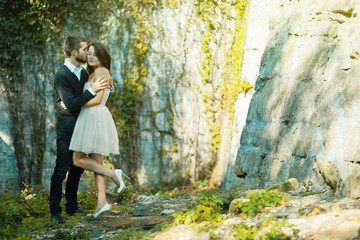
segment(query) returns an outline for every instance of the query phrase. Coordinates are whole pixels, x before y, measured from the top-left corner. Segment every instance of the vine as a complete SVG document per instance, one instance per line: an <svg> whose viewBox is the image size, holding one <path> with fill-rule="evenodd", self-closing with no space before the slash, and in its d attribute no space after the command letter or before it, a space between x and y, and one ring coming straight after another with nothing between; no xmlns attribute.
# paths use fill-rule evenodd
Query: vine
<svg viewBox="0 0 360 240"><path fill-rule="evenodd" d="M109 106L113 114L117 126L121 149L121 159L125 164L128 171L130 170L130 174L134 177L137 165L133 162L139 157L139 147L137 142L140 132L140 124L139 120L140 110L144 103L146 85L145 81L148 71L146 64L146 59L148 52L149 38L152 34L152 30L149 23L149 19L151 11L159 6L158 1L138 0L134 1L111 1L113 9L122 11L112 11L116 19L112 22L118 26L117 34L118 36L117 43L124 51L123 68L121 72L122 84L115 87L119 89L109 100ZM124 36L124 33L128 33L130 36Z"/></svg>
<svg viewBox="0 0 360 240"><path fill-rule="evenodd" d="M43 45L46 39L42 34L46 30L48 22L42 19L43 8L34 10L32 2L28 1L14 0L16 1L1 1L0 5L1 19L0 35L2 36L1 41L2 48L4 49L0 55L0 61L3 63L0 68L2 81L1 86L1 90L5 97L8 111L11 122L11 134L13 138L14 152L15 158L17 162L18 168L19 183L24 182L30 183L34 178L38 180L41 176L42 172L35 172L31 171L32 165L29 169L29 163L33 163L41 167L43 161L36 161L30 158L30 155L27 150L24 130L27 122L22 108L26 103L23 97L23 92L26 87L26 81L21 70L23 63L23 54L29 49L33 49L32 53L40 52ZM35 127L33 134L36 137L39 133Z"/></svg>
<svg viewBox="0 0 360 240"><path fill-rule="evenodd" d="M215 0L213 1L198 1L197 10L199 16L205 24L205 31L203 35L202 48L204 56L203 60L202 67L199 71L202 77L202 86L195 84L202 98L204 105L204 117L207 124L210 136L209 144L211 148L211 152L213 157L208 166L208 170L213 170L213 178L217 179L211 181L218 182L218 172L219 165L223 156L219 156L221 143L231 138L225 131L226 128L231 131L234 125L235 113L235 103L240 92L247 92L253 87L245 80L240 80L241 76L242 59L243 55L245 26L246 22L245 17L245 10L248 0L226 1ZM230 46L225 52L225 56L222 59L220 53L222 51L223 45ZM218 15L224 16L220 22L217 18ZM235 19L233 28L230 26L232 19ZM227 36L235 36L226 42ZM221 77L218 76L222 70Z"/></svg>
<svg viewBox="0 0 360 240"><path fill-rule="evenodd" d="M81 32L84 27L88 29L93 28L93 31L88 31L95 36L103 30L102 24L103 18L99 12L103 9L98 7L101 1L77 1L49 0L42 1L38 0L5 0L0 2L1 23L0 32L1 37L0 42L3 50L0 54L0 59L2 63L0 67L1 79L1 91L4 95L6 102L10 120L10 128L13 141L15 158L18 166L19 187L21 182L40 184L43 171L44 157L47 150L46 131L47 112L46 107L46 91L48 84L52 86L53 76L57 68L49 70L53 73L48 75L46 67L49 63L45 62L45 57L52 51L62 52L62 42L66 31ZM32 95L30 103L27 94ZM90 21L92 24L83 24ZM27 131L28 127L32 131Z"/></svg>

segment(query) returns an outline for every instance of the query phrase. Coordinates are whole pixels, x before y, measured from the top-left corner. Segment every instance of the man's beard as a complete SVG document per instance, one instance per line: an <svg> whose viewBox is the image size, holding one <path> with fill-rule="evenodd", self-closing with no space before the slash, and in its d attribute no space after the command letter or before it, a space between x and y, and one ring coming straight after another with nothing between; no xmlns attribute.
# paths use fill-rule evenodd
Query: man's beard
<svg viewBox="0 0 360 240"><path fill-rule="evenodd" d="M87 63L87 59L85 58L86 59L82 58L81 58L77 56L76 55L76 60L82 64L83 64Z"/></svg>

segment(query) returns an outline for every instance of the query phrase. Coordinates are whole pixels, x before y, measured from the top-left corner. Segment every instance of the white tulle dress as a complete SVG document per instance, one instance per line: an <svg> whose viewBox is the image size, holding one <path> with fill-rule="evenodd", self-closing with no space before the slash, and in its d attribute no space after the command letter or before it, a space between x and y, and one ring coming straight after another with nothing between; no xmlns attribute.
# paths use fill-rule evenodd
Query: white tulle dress
<svg viewBox="0 0 360 240"><path fill-rule="evenodd" d="M86 153L86 154L95 153L107 156L110 154L119 154L119 143L118 136L115 124L112 116L109 110L105 105L110 93L110 89L105 89L103 97L101 103L98 105L86 108L82 108L78 117L71 140L69 150L76 151ZM85 82L84 91L90 87L91 83L90 81L86 83Z"/></svg>

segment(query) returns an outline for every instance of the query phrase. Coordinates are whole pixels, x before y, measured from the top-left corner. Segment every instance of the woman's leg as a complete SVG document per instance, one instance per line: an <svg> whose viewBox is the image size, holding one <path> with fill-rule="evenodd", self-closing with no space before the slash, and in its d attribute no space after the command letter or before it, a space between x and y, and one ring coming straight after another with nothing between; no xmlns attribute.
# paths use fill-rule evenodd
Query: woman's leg
<svg viewBox="0 0 360 240"><path fill-rule="evenodd" d="M106 177L103 175L95 172L95 181L97 192L97 205L94 211L94 213L97 213L101 208L107 204L106 193ZM93 159L102 165L103 165L103 162L102 155L98 154L90 154L90 158Z"/></svg>
<svg viewBox="0 0 360 240"><path fill-rule="evenodd" d="M121 186L117 178L113 169L109 169L105 167L102 163L101 159L101 163L98 161L92 158L86 157L85 153L78 152L74 152L73 155L73 164L78 167L88 170L101 175L106 176L113 180L117 186ZM102 155L98 154L91 154L91 156L96 155Z"/></svg>

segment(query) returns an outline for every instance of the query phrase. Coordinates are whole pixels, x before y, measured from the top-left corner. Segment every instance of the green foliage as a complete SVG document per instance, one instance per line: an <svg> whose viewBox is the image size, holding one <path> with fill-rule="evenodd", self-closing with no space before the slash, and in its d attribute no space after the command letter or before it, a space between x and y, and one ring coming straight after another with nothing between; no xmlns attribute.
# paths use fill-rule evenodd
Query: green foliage
<svg viewBox="0 0 360 240"><path fill-rule="evenodd" d="M36 221L40 218L46 217L50 220L49 213L48 203L49 195L49 190L35 190L28 187L23 190L21 194L16 194L14 189L10 189L4 193L1 197L0 206L0 239L8 238L21 237L19 236L25 237L29 235L28 231L37 228L41 228L49 224L49 221ZM23 223L25 227L21 227ZM29 220L34 220L30 222Z"/></svg>
<svg viewBox="0 0 360 240"><path fill-rule="evenodd" d="M0 203L0 239L32 239L31 233L40 231L47 227L56 235L48 239L89 239L90 237L85 230L77 230L73 228L79 220L80 216L68 217L65 225L61 225L61 230L57 229L59 225L50 221L50 215L47 208L48 203L49 191L45 190L37 190L27 186L20 194L16 194L12 188L2 195ZM153 233L180 224L188 224L196 226L198 231L205 231L209 232L211 239L219 239L215 230L227 217L220 214L227 208L228 203L235 193L229 193L216 189L198 194L191 209L173 214L174 218L172 224L168 225L160 224L150 231L140 231L133 228L125 229L111 239L150 239L154 236ZM285 220L277 220L273 218L262 218L259 224L255 226L249 226L244 223L234 225L232 234L235 239L288 239L288 237L280 230L285 227L290 227ZM262 191L250 192L247 196L250 202L259 202L259 206L247 206L261 211L260 206L277 206L286 199L276 190L260 190ZM131 214L131 210L129 205L114 205L112 210L117 210L124 213ZM86 218L86 221L89 225L95 219ZM293 229L293 234L295 237L299 230ZM166 191L160 189L158 192L166 195ZM85 191L80 194L80 196L86 196ZM89 198L96 199L93 195L88 195ZM82 203L81 208L87 208ZM251 216L249 213L243 217ZM168 191L170 196L172 191ZM242 208L245 212L250 212Z"/></svg>
<svg viewBox="0 0 360 240"><path fill-rule="evenodd" d="M9 191L3 194L1 198L3 200L0 202L1 210L1 214L5 214L1 219L8 221L8 223L19 224L24 217L32 216L36 218L42 217L49 213L49 209L43 207L48 205L49 194L49 190L36 190L28 187L22 190L20 195L16 194L15 195L13 191ZM8 225L6 223L2 223L0 226ZM16 219L11 220L14 216Z"/></svg>
<svg viewBox="0 0 360 240"><path fill-rule="evenodd" d="M87 233L83 232L74 232L63 230L60 230L56 231L54 236L48 239L55 240L82 240L89 239L90 237Z"/></svg>
<svg viewBox="0 0 360 240"><path fill-rule="evenodd" d="M88 189L87 191L82 191L77 193L78 201L78 202L84 209L88 210L92 210L96 208L97 202L97 193L96 191L95 180L93 175L94 174L88 171L85 171L85 173L86 177L82 177L82 179L85 183L87 185Z"/></svg>
<svg viewBox="0 0 360 240"><path fill-rule="evenodd" d="M125 179L124 183L126 186L126 187L121 194L120 197L119 197L123 204L124 203L129 203L133 201L136 197L137 190L135 188L132 184L132 183L126 180Z"/></svg>
<svg viewBox="0 0 360 240"><path fill-rule="evenodd" d="M160 194L166 198L173 198L177 196L177 191L174 189L170 190L170 189L166 190L161 190L156 193L159 194Z"/></svg>
<svg viewBox="0 0 360 240"><path fill-rule="evenodd" d="M224 198L217 197L223 193L216 191L207 191L197 196L194 206L188 210L173 214L174 217L173 222L170 226L174 226L180 224L190 224L198 226L197 230L209 232L210 239L220 239L216 232L211 229L217 229L226 217L220 215L226 206ZM232 234L234 238L238 240L263 239L288 239L289 237L280 230L284 227L289 227L288 223L284 220L280 220L273 218L268 218L264 217L258 225L248 225L244 222L233 226L233 230ZM241 212L244 218L253 216L257 213L260 213L265 206L279 206L285 199L278 190L261 190L259 191L249 192L246 198L250 201L246 204L242 201L233 201L230 208L234 208L238 207L237 212ZM227 198L232 199L232 195Z"/></svg>
<svg viewBox="0 0 360 240"><path fill-rule="evenodd" d="M234 236L236 240L251 240L255 239L264 240L282 240L289 239L289 237L285 234L281 232L281 228L282 228L288 225L287 224L285 220L264 219L259 226L248 226L245 222L241 223L234 226Z"/></svg>
<svg viewBox="0 0 360 240"><path fill-rule="evenodd" d="M194 203L194 207L189 210L184 210L178 213L174 213L173 226L181 224L187 224L187 225L204 222L210 221L214 223L217 222L221 222L225 219L220 216L223 205L223 199L213 195L213 192L207 192L199 195Z"/></svg>
<svg viewBox="0 0 360 240"><path fill-rule="evenodd" d="M234 236L236 240L251 240L255 239L256 234L257 230L257 227L255 226L249 226L245 223L242 223L235 225L234 228L235 233Z"/></svg>
<svg viewBox="0 0 360 240"><path fill-rule="evenodd" d="M112 237L112 239L117 240L141 240L150 239L148 238L151 234L150 232L146 232L133 229L127 229Z"/></svg>
<svg viewBox="0 0 360 240"><path fill-rule="evenodd" d="M44 41L44 37L38 33L42 33L43 27L43 22L39 20L38 12L33 10L32 5L29 1L17 0L10 1L6 0L0 2L0 11L1 15L0 34L2 37L0 41L3 50L0 55L1 68L9 69L15 72L21 63L22 44L24 44L25 48L31 46L32 43L36 46Z"/></svg>
<svg viewBox="0 0 360 240"><path fill-rule="evenodd" d="M0 203L0 239L31 239L31 232L38 231L47 227L53 228L59 225L49 220L51 219L48 205L49 203L49 190L33 188L26 186L19 195L15 190L15 188L10 188L1 196ZM96 204L96 196L92 193L95 189L88 191L83 191L79 193L79 203L83 209L94 209ZM72 233L59 231L53 239L89 239L84 233ZM75 222L77 222L79 216L68 217L66 224L61 225L66 228L72 228ZM62 201L60 206L64 207L64 201Z"/></svg>
<svg viewBox="0 0 360 240"><path fill-rule="evenodd" d="M124 202L126 203L122 202L120 203L122 204L116 204L112 205L112 209L113 211L117 211L125 214L126 215L131 215L133 213L133 209L130 204L131 203Z"/></svg>
<svg viewBox="0 0 360 240"><path fill-rule="evenodd" d="M277 189L271 190L266 189L258 191L250 192L246 197L249 201L245 201L240 199L236 199L230 204L230 208L233 213L237 213L244 217L247 216L253 216L262 211L264 207L275 207L279 206L282 202L287 200Z"/></svg>
<svg viewBox="0 0 360 240"><path fill-rule="evenodd" d="M32 238L30 233L25 229L21 228L19 229L15 227L8 225L4 228L0 228L0 235L1 239L7 240L8 239L16 239L27 240L31 240Z"/></svg>
<svg viewBox="0 0 360 240"><path fill-rule="evenodd" d="M286 220L281 220L283 221L277 220L274 223L273 221L270 230L265 234L266 238L266 239L273 240L282 240L289 239L287 235L286 234L281 232L281 228L287 226ZM270 220L262 222L262 226L266 227L266 226Z"/></svg>
<svg viewBox="0 0 360 240"><path fill-rule="evenodd" d="M235 113L235 103L238 97L241 92L248 92L253 86L245 80L241 79L243 54L245 37L246 14L245 9L249 1L245 0L232 1L216 0L208 1L202 0L195 3L195 7L196 13L204 25L202 46L203 60L199 73L201 74L202 84L194 84L201 96L205 107L203 113L204 118L207 124L207 128L210 134L209 144L213 155L211 164L206 172L212 171L213 176L218 176L219 165L219 153L221 142L226 141L231 136L234 125ZM214 177L210 182L210 186L218 186ZM229 46L225 50L223 46Z"/></svg>
<svg viewBox="0 0 360 240"><path fill-rule="evenodd" d="M52 222L50 217L48 214L44 216L37 218L31 216L29 217L24 218L19 226L19 229L26 229L26 231L36 231L42 229L46 227L53 227L57 225L56 223Z"/></svg>
<svg viewBox="0 0 360 240"><path fill-rule="evenodd" d="M88 191L84 191L78 192L78 202L83 208L87 210L91 210L95 209L95 208L97 204L97 200L96 193L94 190L90 189Z"/></svg>

